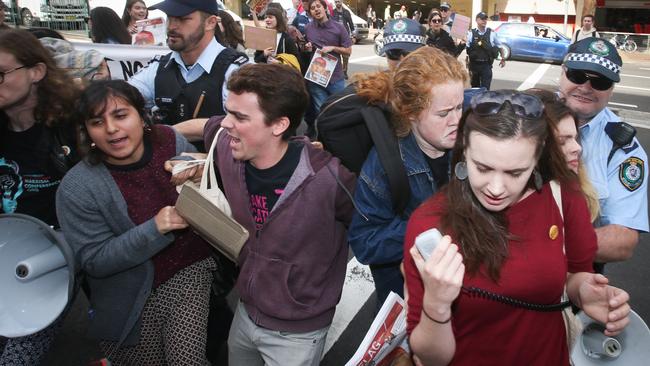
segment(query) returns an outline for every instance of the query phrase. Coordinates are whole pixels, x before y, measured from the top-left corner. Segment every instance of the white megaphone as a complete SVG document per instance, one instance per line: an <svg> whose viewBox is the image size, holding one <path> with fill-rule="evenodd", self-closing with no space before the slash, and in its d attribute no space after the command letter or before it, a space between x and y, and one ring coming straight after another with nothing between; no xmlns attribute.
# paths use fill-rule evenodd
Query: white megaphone
<svg viewBox="0 0 650 366"><path fill-rule="evenodd" d="M58 318L74 295L75 281L74 255L61 234L56 232L46 224L33 217L20 214L0 214L0 291L4 294L0 299L0 336L9 337L19 337L35 333L45 328Z"/></svg>
<svg viewBox="0 0 650 366"><path fill-rule="evenodd" d="M571 363L575 366L610 365L630 366L637 365L650 365L650 330L638 314L633 311L630 312L630 321L622 333L614 337L604 335L604 326L591 318L581 311L577 315L583 325L583 330L576 341L571 352Z"/></svg>

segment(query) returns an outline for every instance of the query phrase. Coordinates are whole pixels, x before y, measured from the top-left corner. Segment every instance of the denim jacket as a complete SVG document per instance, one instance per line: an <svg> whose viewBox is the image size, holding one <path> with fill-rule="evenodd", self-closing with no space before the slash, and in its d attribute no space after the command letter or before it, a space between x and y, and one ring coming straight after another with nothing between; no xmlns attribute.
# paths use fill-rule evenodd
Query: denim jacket
<svg viewBox="0 0 650 366"><path fill-rule="evenodd" d="M357 184L354 196L354 200L358 210L354 215L348 231L348 237L349 243L357 259L364 264L382 264L400 261L403 257L403 241L408 220L412 212L424 201L436 192L437 188L430 168L425 159L424 154L416 143L415 136L411 133L406 137L399 139L399 146L401 157L407 173L411 194L409 201L403 214L399 215L393 211L391 195L386 174L382 166L375 148L371 150L362 168Z"/></svg>

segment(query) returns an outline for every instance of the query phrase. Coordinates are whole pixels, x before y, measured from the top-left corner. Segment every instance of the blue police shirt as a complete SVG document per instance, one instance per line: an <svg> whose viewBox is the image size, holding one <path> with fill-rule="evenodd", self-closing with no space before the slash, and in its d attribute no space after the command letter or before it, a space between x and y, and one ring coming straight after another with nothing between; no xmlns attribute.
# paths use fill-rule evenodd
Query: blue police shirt
<svg viewBox="0 0 650 366"><path fill-rule="evenodd" d="M205 72L209 73L216 58L225 48L213 38L194 64L187 67L178 52L173 51L169 62L176 62L179 66L183 79L188 83L195 81ZM152 62L133 76L128 82L139 90L143 96L146 102L146 106L150 108L154 105L155 91L155 77L159 66L159 62ZM222 88L222 101L225 111L225 102L227 98L228 92L226 87L227 81L232 73L240 67L235 64L231 64L226 71L224 81Z"/></svg>
<svg viewBox="0 0 650 366"><path fill-rule="evenodd" d="M620 122L620 118L613 113L609 108L605 108L588 123L580 127L581 144L583 149L582 157L587 169L592 184L598 193L600 205L600 225L616 224L640 231L648 232L647 181L645 175L645 163L647 159L646 153L635 137L631 144L617 150L608 165L607 160L613 145L613 140L606 134L605 129L608 123Z"/></svg>

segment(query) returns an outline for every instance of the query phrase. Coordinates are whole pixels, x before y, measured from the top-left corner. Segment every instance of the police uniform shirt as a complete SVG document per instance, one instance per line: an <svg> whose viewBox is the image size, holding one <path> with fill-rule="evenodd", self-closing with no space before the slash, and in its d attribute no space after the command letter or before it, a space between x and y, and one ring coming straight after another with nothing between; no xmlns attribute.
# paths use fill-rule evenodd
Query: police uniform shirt
<svg viewBox="0 0 650 366"><path fill-rule="evenodd" d="M588 123L580 128L581 143L583 148L582 157L592 184L598 193L600 205L600 225L616 224L640 231L648 232L647 181L645 174L647 157L646 153L635 137L632 143L617 150L608 165L607 160L613 145L613 141L605 131L607 123L619 122L620 118L613 113L609 108L605 108Z"/></svg>
<svg viewBox="0 0 650 366"><path fill-rule="evenodd" d="M175 62L179 65L179 69L184 80L188 83L195 81L205 72L209 72L212 68L213 64L217 57L225 47L223 46L214 39L213 39L203 51L197 60L194 65L186 66L178 52L173 51L169 62ZM153 107L155 96L155 92L154 88L157 71L159 66L159 62L152 62L146 67L142 69L129 80L129 83L138 89L144 97L148 108ZM222 88L222 101L225 111L225 103L228 93L226 85L231 74L240 67L235 64L231 64L226 71L224 81Z"/></svg>
<svg viewBox="0 0 650 366"><path fill-rule="evenodd" d="M500 46L501 43L498 40L494 31L495 30L491 30L490 33L490 44L493 46ZM468 30L467 37L466 48L469 49L472 43L473 37L473 33L471 29L469 32ZM491 29L487 27L486 26L485 31L481 32L477 27L476 29L479 35L483 35L488 31L486 30Z"/></svg>

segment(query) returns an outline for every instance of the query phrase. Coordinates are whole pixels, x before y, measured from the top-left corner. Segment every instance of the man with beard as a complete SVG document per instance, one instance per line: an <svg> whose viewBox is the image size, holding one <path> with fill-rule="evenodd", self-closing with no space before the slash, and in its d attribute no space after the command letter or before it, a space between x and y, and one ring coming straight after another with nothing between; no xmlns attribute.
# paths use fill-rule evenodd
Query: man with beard
<svg viewBox="0 0 650 366"><path fill-rule="evenodd" d="M167 14L167 44L172 52L157 59L130 79L130 83L141 91L149 107L155 105L154 109L155 122L173 125L192 118L206 118L216 115L225 115L224 105L227 95L226 82L232 73L249 60L246 55L225 47L217 42L214 35L218 20L216 15L219 9L216 1L198 0L166 0L148 8L161 10ZM207 102L220 100L222 103Z"/></svg>
<svg viewBox="0 0 650 366"><path fill-rule="evenodd" d="M645 164L647 156L639 141L630 134L632 127L622 123L620 118L607 107L614 90L614 85L620 81L622 61L615 47L607 40L591 37L579 41L571 45L564 60L559 85L559 92L566 105L575 115L579 125L583 160L591 182L598 194L600 206L600 216L595 224L598 243L596 262L601 263L626 260L631 257L639 239L639 232L648 232L647 180L645 178ZM602 266L597 265L596 270L602 270Z"/></svg>

